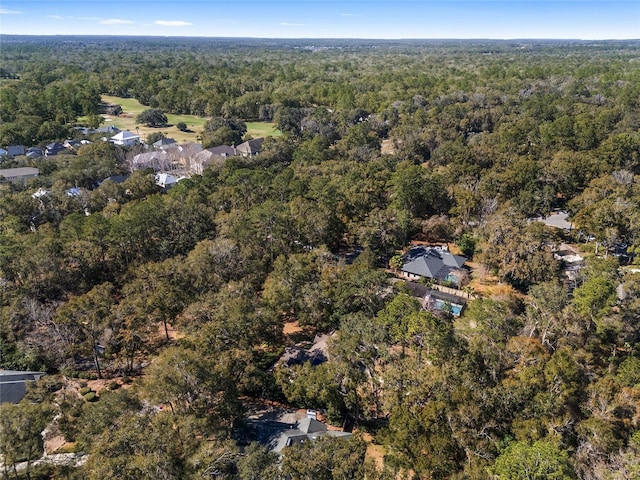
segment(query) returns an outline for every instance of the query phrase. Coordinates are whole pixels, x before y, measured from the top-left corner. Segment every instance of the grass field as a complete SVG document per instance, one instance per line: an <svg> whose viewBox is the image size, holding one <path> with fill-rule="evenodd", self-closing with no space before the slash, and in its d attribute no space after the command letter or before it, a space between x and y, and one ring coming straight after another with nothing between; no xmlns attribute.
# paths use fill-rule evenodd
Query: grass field
<svg viewBox="0 0 640 480"><path fill-rule="evenodd" d="M178 143L197 142L208 118L191 115L181 115L167 114L168 127L154 128L138 124L135 119L137 115L148 108L132 98L125 98L103 95L101 100L105 103L122 105L123 113L119 116L102 115L105 120L104 125L113 125L120 129L138 133L144 142L146 136L154 132L162 132L167 137L174 138ZM274 124L265 122L247 122L247 135L254 138L272 136L280 136L282 133L276 129ZM181 133L174 125L183 121L190 131Z"/></svg>

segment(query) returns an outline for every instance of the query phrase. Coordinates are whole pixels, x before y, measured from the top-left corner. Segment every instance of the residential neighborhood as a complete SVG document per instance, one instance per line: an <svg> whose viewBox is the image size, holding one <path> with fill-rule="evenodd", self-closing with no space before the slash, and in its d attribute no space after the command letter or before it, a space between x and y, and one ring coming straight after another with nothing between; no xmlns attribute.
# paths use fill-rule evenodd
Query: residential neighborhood
<svg viewBox="0 0 640 480"><path fill-rule="evenodd" d="M640 43L636 40L297 39L296 34L313 28L295 7L272 24L291 33L288 39L146 36L170 23L174 32L186 32L201 20L180 16L184 3L175 3L173 16L160 16L169 4L104 4L95 21L84 16L91 3L40 5L46 24L136 30L137 36L0 35L0 476L12 479L421 480L628 480L636 478L640 461L640 86ZM371 11L340 9L326 1L320 11L355 29ZM16 3L0 10L3 28L29 16L30 6ZM250 19L265 6L236 7L234 29L265 24ZM433 30L438 23L394 3L397 17ZM544 20L566 24L578 9ZM223 27L220 16L208 29Z"/></svg>

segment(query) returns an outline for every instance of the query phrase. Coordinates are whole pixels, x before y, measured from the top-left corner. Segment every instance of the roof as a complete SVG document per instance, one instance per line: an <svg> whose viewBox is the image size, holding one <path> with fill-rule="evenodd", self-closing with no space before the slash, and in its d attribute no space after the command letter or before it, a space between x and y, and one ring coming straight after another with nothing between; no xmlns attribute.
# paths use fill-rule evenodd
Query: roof
<svg viewBox="0 0 640 480"><path fill-rule="evenodd" d="M401 271L429 278L443 279L453 270L461 268L466 261L466 257L452 254L446 250L434 247L430 247L418 246L411 249L404 257L404 262Z"/></svg>
<svg viewBox="0 0 640 480"><path fill-rule="evenodd" d="M113 133L121 131L116 127L113 125L107 125L105 126L99 127L96 131L96 132L103 133Z"/></svg>
<svg viewBox="0 0 640 480"><path fill-rule="evenodd" d="M110 181L117 184L123 183L128 177L129 179L129 175L112 175L102 180L99 184L102 185L102 183L107 182L105 181Z"/></svg>
<svg viewBox="0 0 640 480"><path fill-rule="evenodd" d="M422 285L418 283L412 282L406 282L405 284L411 292L412 296L419 298L423 298L432 290L425 285Z"/></svg>
<svg viewBox="0 0 640 480"><path fill-rule="evenodd" d="M21 371L7 370L0 370L0 404L5 402L12 403L17 403L23 398L26 393L26 386L27 382L34 381L39 379L45 374L41 372Z"/></svg>
<svg viewBox="0 0 640 480"><path fill-rule="evenodd" d="M18 168L0 169L0 177L3 177L7 179L26 177L37 176L39 172L38 168L28 167L20 167Z"/></svg>
<svg viewBox="0 0 640 480"><path fill-rule="evenodd" d="M209 152L214 155L223 157L232 156L238 155L236 148L231 146L225 145L221 145L204 150Z"/></svg>
<svg viewBox="0 0 640 480"><path fill-rule="evenodd" d="M324 424L310 417L305 418L298 421L298 429L306 434L312 433L325 432L327 431L327 426Z"/></svg>
<svg viewBox="0 0 640 480"><path fill-rule="evenodd" d="M24 155L25 153L25 147L22 145L12 145L7 147L8 154L12 156Z"/></svg>
<svg viewBox="0 0 640 480"><path fill-rule="evenodd" d="M164 188L171 186L176 184L178 180L177 179L176 177L170 174L165 173L161 173L156 175L155 180L156 178L156 184L161 187Z"/></svg>
<svg viewBox="0 0 640 480"><path fill-rule="evenodd" d="M237 151L246 154L256 154L260 152L261 148L264 138L257 138L242 143L236 147Z"/></svg>
<svg viewBox="0 0 640 480"><path fill-rule="evenodd" d="M121 131L115 135L111 138L115 140L126 140L139 139L139 136L132 133L128 131Z"/></svg>
<svg viewBox="0 0 640 480"><path fill-rule="evenodd" d="M326 425L312 418L307 417L298 421L296 427L298 428L291 428L282 432L273 446L273 451L279 453L285 448L297 443L302 443L309 440L314 440L324 435L336 437L352 437L351 433L347 432L328 430Z"/></svg>
<svg viewBox="0 0 640 480"><path fill-rule="evenodd" d="M162 147L160 146L175 144L176 140L169 138L164 137L157 141L152 144L155 147Z"/></svg>
<svg viewBox="0 0 640 480"><path fill-rule="evenodd" d="M54 142L47 145L46 144L46 149L45 154L49 156L51 155L55 155L65 149L65 147L61 144L57 142Z"/></svg>
<svg viewBox="0 0 640 480"><path fill-rule="evenodd" d="M73 127L73 131L74 130L81 132L84 135L88 135L97 131L93 129L88 127L75 126L77 127Z"/></svg>

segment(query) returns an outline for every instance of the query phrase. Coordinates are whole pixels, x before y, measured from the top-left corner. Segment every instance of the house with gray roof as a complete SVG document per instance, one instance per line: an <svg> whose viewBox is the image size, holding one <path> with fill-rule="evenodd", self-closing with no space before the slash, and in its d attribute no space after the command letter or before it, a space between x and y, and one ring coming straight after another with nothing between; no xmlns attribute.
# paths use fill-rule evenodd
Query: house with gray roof
<svg viewBox="0 0 640 480"><path fill-rule="evenodd" d="M28 383L39 380L46 373L40 372L6 370L0 370L0 403L17 403L25 396Z"/></svg>
<svg viewBox="0 0 640 480"><path fill-rule="evenodd" d="M51 143L46 145L45 150L45 156L54 156L66 149L65 148L64 145L58 142L53 142Z"/></svg>
<svg viewBox="0 0 640 480"><path fill-rule="evenodd" d="M25 147L22 145L10 145L12 146L8 146L6 150L7 150L9 156L14 157L18 156L25 155Z"/></svg>
<svg viewBox="0 0 640 480"><path fill-rule="evenodd" d="M348 438L353 435L348 432L328 430L326 425L312 418L308 417L300 420L289 429L282 431L275 444L271 444L273 452L281 453L284 448L289 447L295 444L314 440L322 436L328 436L344 438Z"/></svg>
<svg viewBox="0 0 640 480"><path fill-rule="evenodd" d="M12 182L26 181L27 179L37 177L40 171L36 168L30 167L20 167L18 168L0 169L0 177Z"/></svg>
<svg viewBox="0 0 640 480"><path fill-rule="evenodd" d="M44 152L43 148L39 147L31 147L26 150L26 156L29 158L39 158L43 156Z"/></svg>
<svg viewBox="0 0 640 480"><path fill-rule="evenodd" d="M235 149L238 153L237 154L244 156L251 156L259 154L261 150L262 145L264 141L264 138L257 138L250 140L246 141L235 147Z"/></svg>
<svg viewBox="0 0 640 480"><path fill-rule="evenodd" d="M207 149L210 153L216 156L225 157L235 156L240 154L237 149L233 146L223 145L218 146Z"/></svg>
<svg viewBox="0 0 640 480"><path fill-rule="evenodd" d="M446 247L437 247L415 246L403 257L403 264L400 269L403 275L410 279L418 279L423 277L441 282L448 282L458 285L463 273L462 269L466 261L466 257L459 255L451 254Z"/></svg>
<svg viewBox="0 0 640 480"><path fill-rule="evenodd" d="M96 132L101 133L114 134L120 132L118 128L113 125L107 125L105 126L100 127L96 130Z"/></svg>
<svg viewBox="0 0 640 480"><path fill-rule="evenodd" d="M157 141L152 144L154 148L159 149L157 148L162 148L167 146L177 144L176 140L167 137L163 137Z"/></svg>

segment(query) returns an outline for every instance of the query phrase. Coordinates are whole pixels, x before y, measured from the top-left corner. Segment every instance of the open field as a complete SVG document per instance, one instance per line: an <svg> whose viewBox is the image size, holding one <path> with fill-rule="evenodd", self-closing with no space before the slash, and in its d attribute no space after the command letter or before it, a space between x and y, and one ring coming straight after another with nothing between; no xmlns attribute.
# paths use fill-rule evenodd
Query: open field
<svg viewBox="0 0 640 480"><path fill-rule="evenodd" d="M105 120L104 125L114 125L120 129L138 133L143 141L149 134L160 131L167 137L174 138L178 143L197 142L208 118L191 115L181 115L167 114L169 127L154 128L138 124L135 119L137 115L148 108L132 98L125 98L103 95L101 100L105 103L121 105L123 112L120 116L102 115ZM281 132L275 129L275 124L264 122L247 122L247 135L253 138L272 136L280 136ZM179 131L175 126L178 122L184 122L190 131L186 132Z"/></svg>
<svg viewBox="0 0 640 480"><path fill-rule="evenodd" d="M278 137L282 135L281 131L277 130L275 124L266 122L246 122L247 130L247 136L251 136L252 138L265 137L271 136L274 137Z"/></svg>

